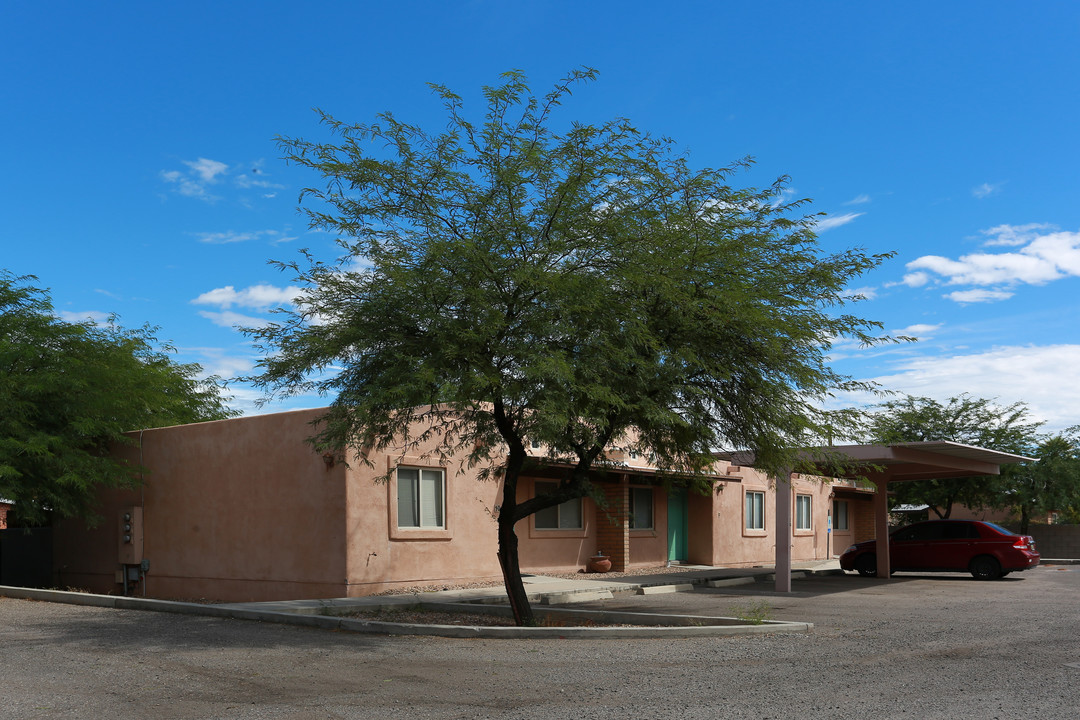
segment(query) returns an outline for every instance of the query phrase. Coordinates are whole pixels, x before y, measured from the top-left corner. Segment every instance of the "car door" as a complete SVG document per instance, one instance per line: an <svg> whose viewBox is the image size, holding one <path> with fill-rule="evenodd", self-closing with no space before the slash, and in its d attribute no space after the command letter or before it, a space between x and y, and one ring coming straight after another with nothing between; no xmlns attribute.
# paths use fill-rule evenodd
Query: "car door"
<svg viewBox="0 0 1080 720"><path fill-rule="evenodd" d="M977 550L976 543L979 538L978 530L972 523L960 521L953 521L942 524L940 540L936 541L936 554L940 569L960 571L967 571L971 559Z"/></svg>
<svg viewBox="0 0 1080 720"><path fill-rule="evenodd" d="M894 531L890 541L890 565L893 570L916 570L933 568L933 554L929 549L930 541L937 536L937 523L919 523Z"/></svg>

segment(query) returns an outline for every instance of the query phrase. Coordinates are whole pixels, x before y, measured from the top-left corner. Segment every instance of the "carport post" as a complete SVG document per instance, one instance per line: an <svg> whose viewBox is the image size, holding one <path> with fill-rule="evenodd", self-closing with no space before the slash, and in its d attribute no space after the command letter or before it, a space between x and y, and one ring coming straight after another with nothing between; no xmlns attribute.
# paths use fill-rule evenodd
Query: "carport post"
<svg viewBox="0 0 1080 720"><path fill-rule="evenodd" d="M792 494L790 481L791 471L786 471L776 480L775 524L776 528L775 557L774 569L775 573L775 591L780 592L791 592L791 549L793 536L792 519Z"/></svg>
<svg viewBox="0 0 1080 720"><path fill-rule="evenodd" d="M874 496L877 578L889 578L891 570L889 547L888 500L887 494L888 478L873 479L877 489Z"/></svg>

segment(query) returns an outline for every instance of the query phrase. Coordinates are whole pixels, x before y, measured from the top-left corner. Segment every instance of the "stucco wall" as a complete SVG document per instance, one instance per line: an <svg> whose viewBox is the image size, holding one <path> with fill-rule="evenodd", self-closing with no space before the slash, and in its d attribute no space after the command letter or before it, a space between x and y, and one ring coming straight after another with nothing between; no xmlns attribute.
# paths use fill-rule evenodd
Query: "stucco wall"
<svg viewBox="0 0 1080 720"><path fill-rule="evenodd" d="M605 511L589 498L582 500L583 528L571 530L537 529L534 515L519 522L516 528L520 543L519 556L522 569L531 572L575 572L585 567L590 557L601 551L610 555L614 548L604 546L598 535L598 528ZM653 529L629 529L629 568L660 565L667 561L667 498L658 486L653 492ZM535 492L534 484L537 478L524 478L519 489L519 501L533 496Z"/></svg>
<svg viewBox="0 0 1080 720"><path fill-rule="evenodd" d="M458 461L440 461L429 444L402 450L368 454L366 464L355 459L349 464L347 504L348 596L359 596L403 586L440 586L468 580L495 580L502 577L497 557L497 538L494 514L500 495L498 483L479 481L477 469L467 469ZM445 527L436 529L399 528L396 516L397 488L396 470L399 466L442 470L445 478Z"/></svg>
<svg viewBox="0 0 1080 720"><path fill-rule="evenodd" d="M142 506L143 530L142 556L151 562L144 589L152 597L237 601L340 596L346 592L345 471L342 465L329 468L305 441L315 411L299 411L136 432L137 446L119 451L133 463L151 470L139 490L106 492L101 494L99 510L104 522L89 531L81 521L64 521L56 529L56 568L60 583L108 592L121 590L113 575L119 567L117 515L127 505Z"/></svg>
<svg viewBox="0 0 1080 720"><path fill-rule="evenodd" d="M142 508L141 556L151 561L149 574L135 592L154 597L237 601L370 595L391 588L451 585L469 581L501 579L495 517L500 500L500 483L478 480L478 471L453 458L440 459L430 445L383 452L329 464L305 442L319 409L256 416L134 433L137 445L118 452L150 471L140 489L102 492L98 509L104 521L94 530L77 521L61 522L55 531L57 583L104 592L120 592L117 514L125 507ZM688 495L688 559L690 563L735 566L772 564L775 550L775 494L766 476L744 467L722 481L710 496ZM576 572L597 552L601 511L591 499L583 499L581 529L539 530L532 515L517 524L521 567L526 572ZM445 473L445 527L407 528L397 521L397 467L438 468ZM628 568L660 566L668 560L668 498L659 485L653 491L653 528L625 530ZM793 561L825 559L830 486L811 478L796 478L791 493L812 496L813 528L793 537ZM765 493L765 529L757 532L745 528L744 497L749 490ZM646 462L640 457L625 457L626 474L616 471L611 478L627 487L650 477ZM533 496L535 478L524 477L519 485L519 501Z"/></svg>
<svg viewBox="0 0 1080 720"><path fill-rule="evenodd" d="M721 483L722 490L707 498L698 499L699 509L691 516L700 518L702 525L711 525L711 537L708 542L702 543L701 562L712 565L737 567L772 564L775 560L776 532L775 522L776 502L776 484L762 473L752 468L744 467L736 471L742 482ZM793 530L792 549L792 561L799 562L828 559L829 554L827 526L831 503L832 484L817 478L796 476L786 491L792 494L793 528L795 523L795 496L808 495L811 499L811 528L807 530ZM746 493L759 492L764 493L764 529L748 529L745 514ZM705 510L699 505L707 500L710 517L705 524Z"/></svg>
<svg viewBox="0 0 1080 720"><path fill-rule="evenodd" d="M534 515L519 521L515 527L519 540L519 562L524 572L574 572L584 567L590 557L596 554L598 548L597 533L597 504L588 497L582 500L582 529L537 529ZM537 478L524 478L518 489L519 502L535 495L534 483ZM553 481L548 478L543 480L547 482Z"/></svg>

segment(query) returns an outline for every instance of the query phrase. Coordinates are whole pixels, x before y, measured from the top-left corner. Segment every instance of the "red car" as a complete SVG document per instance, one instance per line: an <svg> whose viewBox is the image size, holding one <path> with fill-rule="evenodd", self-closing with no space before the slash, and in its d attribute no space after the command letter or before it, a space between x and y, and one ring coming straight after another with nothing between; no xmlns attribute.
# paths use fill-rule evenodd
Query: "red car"
<svg viewBox="0 0 1080 720"><path fill-rule="evenodd" d="M901 527L891 533L889 546L891 570L896 571L933 571L970 572L975 579L990 580L1005 576L1010 572L1026 570L1039 564L1040 554L1036 551L1034 539L1030 536L1016 534L994 523L968 520L933 520ZM877 572L876 541L867 541L850 546L840 557L840 565L845 570L854 570L865 576L875 576Z"/></svg>

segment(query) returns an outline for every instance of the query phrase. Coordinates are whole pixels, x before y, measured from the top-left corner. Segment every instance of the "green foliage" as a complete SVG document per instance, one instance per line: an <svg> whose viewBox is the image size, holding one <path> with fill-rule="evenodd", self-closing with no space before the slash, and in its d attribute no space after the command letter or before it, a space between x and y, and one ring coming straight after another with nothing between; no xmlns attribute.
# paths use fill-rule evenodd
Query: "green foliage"
<svg viewBox="0 0 1080 720"><path fill-rule="evenodd" d="M257 381L272 394L318 391L336 398L319 439L324 446L383 447L396 441L416 419L430 420L448 450L467 446L476 461L538 439L557 458L585 467L603 463L612 446L633 444L671 470L695 476L712 463L714 449L750 447L770 470L789 463L788 450L832 429L835 420L814 405L832 391L858 385L827 367L826 354L833 338L852 337L873 345L878 324L836 312L852 279L882 262L855 250L823 256L813 233L815 217L795 214L802 203L783 203L783 181L763 190L731 188L727 179L739 167L693 170L671 140L652 138L621 118L598 126L573 124L561 133L551 129L551 115L577 83L593 79L593 70L577 71L543 98L533 97L521 73L506 73L504 85L484 89L489 111L479 125L464 118L461 97L434 85L448 112L447 129L433 135L384 113L377 124L349 125L321 114L338 141L329 145L282 137L286 158L325 177L325 187L303 190L312 226L338 234L344 257L335 266L306 255L304 263L285 263L306 290L284 321L251 331L267 352Z"/></svg>
<svg viewBox="0 0 1080 720"><path fill-rule="evenodd" d="M14 500L20 520L31 523L42 522L50 510L65 515L87 514L94 487L101 485L117 485L130 482L130 470L107 455L111 445L131 441L122 433L137 429L223 418L236 414L225 407L214 380L198 381L199 366L173 363L165 349L157 349L152 327L129 330L110 324L101 328L89 323L68 323L55 316L48 293L31 285L33 277L18 277L0 271L0 424L0 496Z"/></svg>
<svg viewBox="0 0 1080 720"><path fill-rule="evenodd" d="M966 394L951 398L944 404L930 398L908 396L881 404L867 424L868 440L885 443L946 440L1036 458L1038 462L1003 466L1000 476L930 480L896 483L894 502L900 504L928 504L938 517L949 517L953 505L959 503L974 509L987 507L1015 509L1019 513L1022 532L1026 532L1029 518L1035 513L1062 510L1080 498L1080 464L1077 446L1077 427L1061 435L1050 436L1038 433L1041 423L1031 420L1026 404L1019 402L1003 407L988 399L974 398Z"/></svg>
<svg viewBox="0 0 1080 720"><path fill-rule="evenodd" d="M1033 454L1040 459L1037 463L1027 464L1011 478L1009 504L1019 510L1020 532L1027 533L1030 520L1037 515L1058 514L1058 522L1080 523L1080 426L1075 426L1060 434L1043 437Z"/></svg>
<svg viewBox="0 0 1080 720"><path fill-rule="evenodd" d="M773 609L767 600L757 600L755 601L750 601L745 604L736 604L732 606L730 611L732 616L748 624L756 625L760 625L773 619Z"/></svg>
<svg viewBox="0 0 1080 720"><path fill-rule="evenodd" d="M302 261L281 264L305 290L279 322L248 331L266 352L256 381L270 396L315 391L334 398L315 442L325 448L385 448L437 438L441 453L468 452L470 461L504 482L500 542L508 543L514 522L542 508L595 492L592 470L608 466L615 448L651 454L661 468L705 490L716 449L751 449L764 470L791 467L793 448L816 444L835 433L843 417L820 411L821 401L836 390L866 387L832 371L825 361L832 340L847 337L874 345L878 324L841 312L850 282L886 258L853 250L826 256L814 236L815 216L801 214L802 202L784 203L784 179L765 189L733 189L728 179L747 162L720 169L694 169L673 142L641 132L625 119L556 129L553 115L575 86L595 78L592 70L576 71L542 99L532 95L522 73L506 72L502 86L484 88L488 112L478 124L466 118L462 99L444 87L432 86L448 113L445 130L433 134L385 113L373 124L346 124L322 112L334 142L279 139L287 160L322 175L325 184L301 193L312 226L338 235L342 258L329 264L306 252ZM570 468L556 492L517 504L516 479L527 462L526 441L539 441L551 459Z"/></svg>

